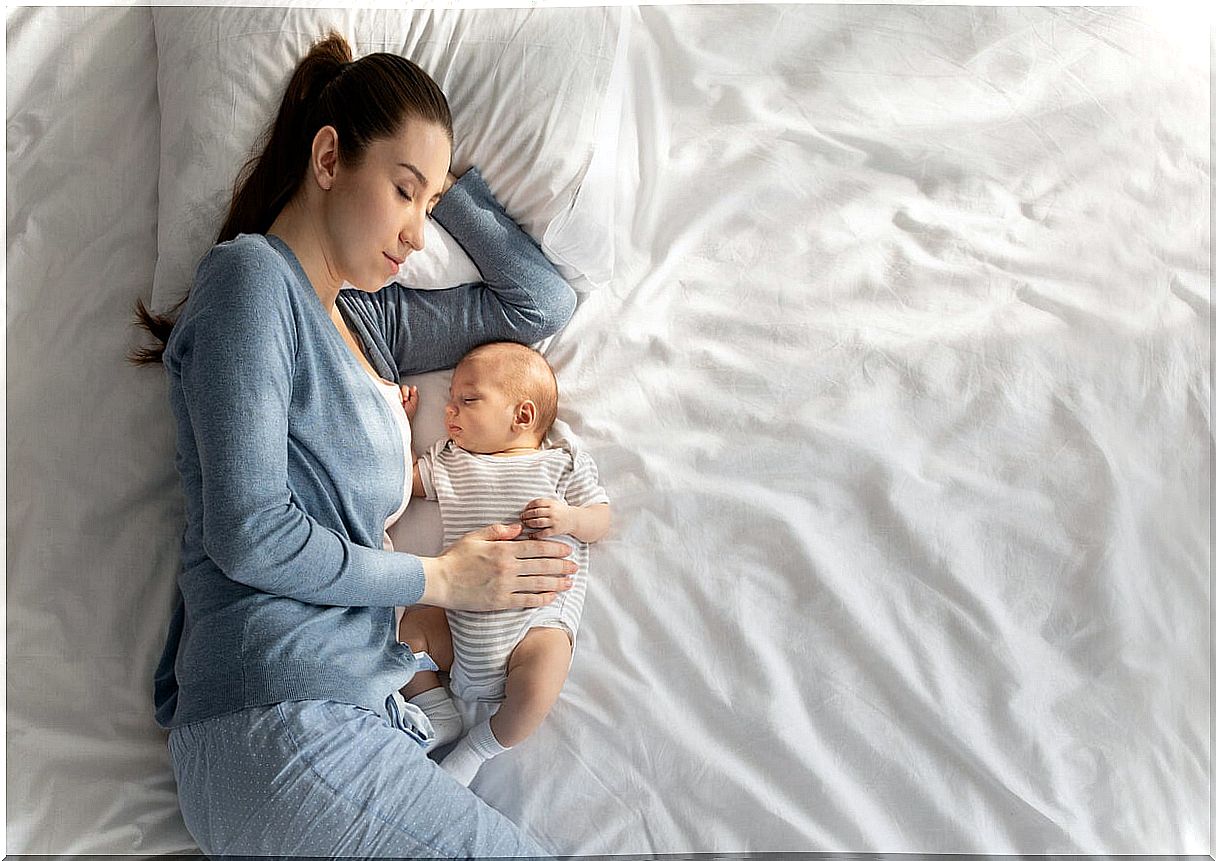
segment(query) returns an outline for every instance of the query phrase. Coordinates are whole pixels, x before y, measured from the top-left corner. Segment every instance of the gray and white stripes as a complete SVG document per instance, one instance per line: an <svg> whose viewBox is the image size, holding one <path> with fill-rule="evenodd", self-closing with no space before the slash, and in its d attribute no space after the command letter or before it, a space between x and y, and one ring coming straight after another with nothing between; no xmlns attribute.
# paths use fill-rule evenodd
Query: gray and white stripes
<svg viewBox="0 0 1216 861"><path fill-rule="evenodd" d="M561 440L529 454L504 457L469 453L446 439L433 446L419 461L420 476L429 499L438 500L443 524L445 548L468 532L493 523L517 523L526 504L535 498L556 498L580 506L609 501L598 480L598 471L589 455ZM451 677L452 693L462 699L495 702L503 700L507 662L514 647L529 629L536 627L556 627L566 630L574 642L585 598L588 572L588 546L565 535L553 538L570 544L574 551L570 557L580 566L573 587L544 608L479 612L447 610L455 654Z"/></svg>

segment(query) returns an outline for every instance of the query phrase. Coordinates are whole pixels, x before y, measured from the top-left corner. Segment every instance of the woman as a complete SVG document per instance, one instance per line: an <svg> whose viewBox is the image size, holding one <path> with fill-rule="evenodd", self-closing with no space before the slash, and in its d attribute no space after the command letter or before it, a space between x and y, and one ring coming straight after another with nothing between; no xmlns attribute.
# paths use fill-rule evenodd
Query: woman
<svg viewBox="0 0 1216 861"><path fill-rule="evenodd" d="M396 381L401 375L450 366L470 347L489 340L535 341L558 331L572 314L574 295L533 243L500 208L474 169L456 181L449 172L453 126L444 95L427 75L403 57L375 53L353 63L347 42L332 33L295 70L262 153L245 166L217 244L199 264L193 289L176 321L137 309L142 323L163 342L135 359L165 362L178 430L177 464L186 498L180 593L155 683L157 721L170 729L169 744L185 823L206 854L443 857L538 855L542 849L424 756L427 719L390 699L418 668L436 665L397 641L394 606L499 609L545 605L569 587L575 567L562 543L514 540L521 527L496 526L470 534L433 559L386 551L383 533L411 492L408 426ZM428 213L442 223L477 261L486 283L427 293L382 285L407 254L421 249Z"/></svg>

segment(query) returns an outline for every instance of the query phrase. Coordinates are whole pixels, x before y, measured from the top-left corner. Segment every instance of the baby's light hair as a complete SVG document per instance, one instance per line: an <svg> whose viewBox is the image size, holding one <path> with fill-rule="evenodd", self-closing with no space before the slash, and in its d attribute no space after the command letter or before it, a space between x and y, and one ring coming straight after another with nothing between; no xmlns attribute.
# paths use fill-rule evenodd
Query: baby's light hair
<svg viewBox="0 0 1216 861"><path fill-rule="evenodd" d="M498 341L479 345L462 357L457 367L471 360L482 359L491 362L501 384L510 397L515 401L532 400L537 407L537 421L538 441L543 440L556 419L558 400L558 387L555 374L544 356L530 346L510 341Z"/></svg>

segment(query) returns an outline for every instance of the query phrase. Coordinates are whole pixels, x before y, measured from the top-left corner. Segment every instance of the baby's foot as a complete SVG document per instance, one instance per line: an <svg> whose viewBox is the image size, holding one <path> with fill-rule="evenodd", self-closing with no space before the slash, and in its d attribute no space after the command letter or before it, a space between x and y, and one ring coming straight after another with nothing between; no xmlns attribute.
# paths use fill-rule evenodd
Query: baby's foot
<svg viewBox="0 0 1216 861"><path fill-rule="evenodd" d="M460 737L464 729L462 718L458 712L453 701L444 688L440 686L414 696L409 702L421 708L431 722L435 736L429 747L433 749L451 743Z"/></svg>
<svg viewBox="0 0 1216 861"><path fill-rule="evenodd" d="M469 732L441 762L440 766L464 786L468 786L477 773L483 763L509 749L501 745L495 737L488 720L472 728Z"/></svg>

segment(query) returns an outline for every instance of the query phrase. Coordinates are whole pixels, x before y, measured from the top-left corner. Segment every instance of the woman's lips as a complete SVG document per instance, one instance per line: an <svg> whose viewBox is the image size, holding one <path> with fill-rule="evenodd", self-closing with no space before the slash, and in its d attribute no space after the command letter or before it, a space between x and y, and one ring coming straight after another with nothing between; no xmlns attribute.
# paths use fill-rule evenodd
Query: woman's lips
<svg viewBox="0 0 1216 861"><path fill-rule="evenodd" d="M402 260L398 260L387 254L382 252L391 265L394 272L399 268L402 263L404 258Z"/></svg>

